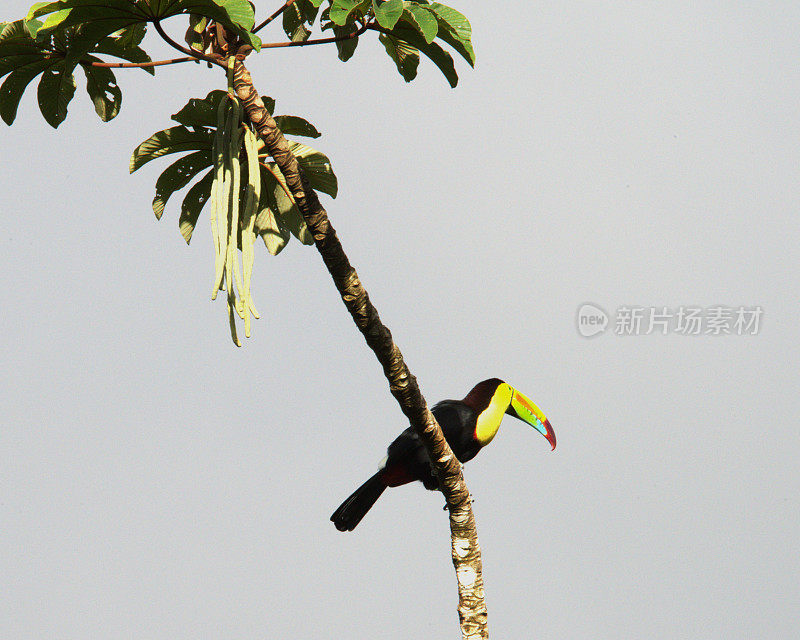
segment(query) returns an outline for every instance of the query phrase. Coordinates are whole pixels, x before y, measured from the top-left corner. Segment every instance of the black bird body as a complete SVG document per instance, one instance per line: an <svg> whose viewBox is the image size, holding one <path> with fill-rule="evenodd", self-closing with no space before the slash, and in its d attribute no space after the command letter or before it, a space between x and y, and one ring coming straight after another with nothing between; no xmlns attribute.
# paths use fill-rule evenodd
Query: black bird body
<svg viewBox="0 0 800 640"><path fill-rule="evenodd" d="M417 480L421 481L426 489L433 490L438 489L438 481L428 453L420 437L412 428L408 427L389 445L384 466L379 472L388 486L393 487ZM441 427L446 440L460 462L464 463L475 457L481 447L474 436L477 415L475 411L460 400L445 400L433 407L432 412Z"/></svg>
<svg viewBox="0 0 800 640"><path fill-rule="evenodd" d="M489 443L497 432L504 413L508 413L530 423L546 437L555 449L555 436L547 420L538 408L525 396L498 379L490 379L477 384L463 400L443 400L433 407L432 412L440 426L449 445L460 462L465 463L475 457L482 447ZM394 487L418 480L429 490L439 489L438 481L428 453L419 435L409 426L388 446L386 459L378 471L343 502L331 517L337 529L342 531L354 529L387 487Z"/></svg>

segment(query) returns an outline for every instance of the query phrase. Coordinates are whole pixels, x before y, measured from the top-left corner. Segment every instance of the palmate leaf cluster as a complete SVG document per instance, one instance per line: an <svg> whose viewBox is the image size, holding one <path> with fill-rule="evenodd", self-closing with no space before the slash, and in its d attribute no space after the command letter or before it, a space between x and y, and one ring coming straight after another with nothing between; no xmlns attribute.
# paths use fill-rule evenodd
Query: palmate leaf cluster
<svg viewBox="0 0 800 640"><path fill-rule="evenodd" d="M99 54L106 54L132 62L146 62L151 59L139 45L144 33L144 26L135 25L107 35L90 24L68 26L47 37L33 38L22 20L0 26L0 77L8 76L0 87L0 116L9 125L14 122L20 101L28 85L39 75L38 96L39 109L47 122L57 128L66 118L68 106L76 90L74 72L79 65L86 76L86 89L100 118L105 122L117 116L121 105L122 94L111 69L92 66L91 62L100 62ZM144 69L153 74L152 67Z"/></svg>
<svg viewBox="0 0 800 640"><path fill-rule="evenodd" d="M475 56L471 40L471 26L466 17L455 9L437 2L429 3L425 0L406 1L400 0L327 0L327 5L319 15L322 31L331 30L336 37L344 37L355 32L359 27L367 22L380 32L379 39L401 75L408 83L416 77L421 53L430 59L443 73L452 87L456 86L458 78L452 56L434 40L439 39L463 57L473 67ZM297 0L283 12L283 28L291 41L304 41L309 38L323 0ZM354 54L360 38L349 38L336 43L340 60L346 61Z"/></svg>
<svg viewBox="0 0 800 640"><path fill-rule="evenodd" d="M178 191L186 189L180 208L179 229L189 244L201 213L208 203L215 244L215 280L219 280L223 243L225 247L225 268L237 262L235 248L243 249L243 288L236 287L242 298L230 303L236 274L225 273L232 333L237 344L232 308L245 320L245 333L249 336L249 285L255 236L260 235L271 255L279 254L293 235L306 245L314 241L278 167L266 154L260 154L252 125L241 121L241 105L234 96L232 54L239 58L261 50L261 39L254 33L271 20L255 27L254 5L248 0L59 0L34 3L24 19L0 23L0 117L10 126L15 120L20 102L28 86L39 76L37 95L39 109L50 126L57 127L65 120L77 86L74 73L79 66L86 78L86 89L99 117L106 123L119 113L123 94L109 65L143 65L143 70L154 75L151 56L141 46L150 25L170 45L196 58L228 68L228 91L213 90L204 98L191 99L172 119L179 124L154 134L135 149L129 165L132 173L151 160L170 154L181 154L157 179L152 211L160 219L169 200ZM441 3L422 0L294 0L283 4L282 25L286 36L295 44L327 44L345 62L353 56L361 37L378 31L378 39L406 83L416 78L421 55L431 59L453 88L459 82L450 48L473 66L475 61L469 21L458 11ZM299 142L288 143L311 187L336 198L337 180L327 156ZM301 117L284 115L274 117L279 129L289 135L320 137L315 127ZM173 41L161 27L162 20L185 15L187 48ZM324 34L319 39L309 39L316 25ZM268 111L274 112L274 99L263 98ZM243 164L247 164L247 186L242 186ZM240 134L244 134L244 150L240 149ZM226 108L231 115L219 119ZM233 100L233 110L224 101Z"/></svg>
<svg viewBox="0 0 800 640"><path fill-rule="evenodd" d="M213 176L212 146L217 125L217 111L220 101L226 97L226 91L214 90L202 99L192 99L171 118L180 124L156 133L136 147L130 161L130 171L134 172L150 161L166 155L180 153L186 154L166 168L157 180L153 209L157 218L161 218L168 200L177 191L184 188L204 170L209 169L186 193L182 203L179 224L184 239L189 244L201 212L210 199ZM270 253L275 255L281 251L293 235L304 244L313 244L313 239L299 210L289 194L284 178L275 164L264 158L261 165L261 194L255 226ZM297 159L312 187L335 198L338 190L337 180L327 155L299 142L289 141L290 149ZM316 138L321 135L311 123L298 116L281 115L274 117L278 127L286 134ZM275 100L262 96L268 111L274 112Z"/></svg>
<svg viewBox="0 0 800 640"><path fill-rule="evenodd" d="M206 16L223 24L242 40L259 50L260 39L250 31L254 24L253 8L247 0L60 0L33 4L26 18L9 23L0 23L0 78L8 76L0 87L0 115L8 125L15 120L19 103L28 85L39 75L38 100L41 113L51 126L58 127L67 116L67 109L76 89L74 72L79 65L86 75L87 90L98 114L104 122L117 116L121 105L122 94L111 69L91 65L103 61L98 55L106 55L129 62L141 63L150 61L148 54L139 46L145 35L147 24L182 14ZM151 67L146 69L150 74L155 73Z"/></svg>
<svg viewBox="0 0 800 640"><path fill-rule="evenodd" d="M108 122L120 112L122 92L111 69L95 65L109 60L102 56L133 63L151 62L150 56L140 46L148 24L185 14L189 22L188 44L201 51L203 30L212 21L222 24L242 42L259 51L262 41L252 32L255 22L253 7L248 0L58 0L34 4L24 19L8 23L0 22L0 80L5 79L0 87L0 116L9 125L15 120L21 98L31 82L40 75L37 97L40 111L50 126L57 127L66 119L68 107L76 91L75 70L80 67L86 78L86 89L100 119ZM443 42L473 66L475 61L469 21L457 10L437 2L392 0L296 0L282 12L283 29L291 41L307 41L317 20L322 31L330 31L339 39L335 44L341 61L350 60L358 45L359 37L349 37L364 27L379 31L379 39L405 81L416 78L421 53L433 61L454 88L458 81L453 58L438 42ZM145 67L153 75L154 67Z"/></svg>

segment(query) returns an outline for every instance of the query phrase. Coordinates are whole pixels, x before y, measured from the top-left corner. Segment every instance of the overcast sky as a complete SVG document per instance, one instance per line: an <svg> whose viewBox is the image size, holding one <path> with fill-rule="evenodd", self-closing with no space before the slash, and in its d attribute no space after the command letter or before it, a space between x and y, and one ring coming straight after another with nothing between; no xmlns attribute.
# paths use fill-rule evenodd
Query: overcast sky
<svg viewBox="0 0 800 640"><path fill-rule="evenodd" d="M269 51L248 60L259 92L277 97L277 112L305 116L324 133L313 145L331 155L341 194L324 202L352 261L430 401L463 396L477 380L499 376L531 397L549 417L559 438L556 451L524 423L507 418L494 442L465 468L480 532L491 636L499 639L794 638L800 613L800 455L798 373L800 153L800 8L788 2L466 3L456 5L472 19L477 68L456 61L461 81L454 91L427 59L416 82L405 84L374 37L364 37L353 60L343 65L330 47ZM160 68L155 79L135 69L116 73L124 92L121 116L104 126L94 114L82 77L66 123L54 132L37 113L35 83L28 88L15 126L2 129L0 265L7 286L0 318L0 637L18 639L457 638L456 587L442 497L417 485L388 490L354 533L342 534L327 519L340 502L375 469L391 439L406 425L375 360L352 323L314 249L294 242L277 259L258 248L252 289L262 315L241 350L230 344L224 301L211 302L212 248L205 215L188 249L177 229L177 196L159 223L150 211L154 180L169 162L157 161L129 177L129 154L188 100L224 86L221 75L198 64ZM733 313L761 309L758 328L706 335L715 314ZM700 308L701 335L680 333L676 318L648 333L651 310L671 314ZM605 331L588 339L577 330L578 309L594 304L609 317ZM21 17L28 2L4 1L2 19ZM643 315L638 336L624 309ZM153 57L173 56L148 38Z"/></svg>

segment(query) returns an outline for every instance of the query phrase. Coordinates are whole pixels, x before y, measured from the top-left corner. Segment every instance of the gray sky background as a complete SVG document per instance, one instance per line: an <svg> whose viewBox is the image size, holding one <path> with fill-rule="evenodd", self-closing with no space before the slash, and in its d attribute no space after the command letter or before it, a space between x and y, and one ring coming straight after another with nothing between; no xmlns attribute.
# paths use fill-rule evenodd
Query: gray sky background
<svg viewBox="0 0 800 640"><path fill-rule="evenodd" d="M531 396L549 416L559 438L556 452L521 422L508 419L492 445L465 468L479 524L492 638L794 638L800 613L800 497L798 399L800 88L800 8L787 2L504 3L456 4L473 22L477 69L456 62L462 81L455 91L426 59L417 81L405 85L376 40L366 37L348 65L327 48L265 52L249 62L259 91L278 98L277 112L307 116L325 135L312 144L330 155L340 182L340 197L325 202L343 243L430 402L463 395L476 381L498 375ZM125 96L121 116L106 126L97 119L78 76L79 90L58 133L37 113L35 84L28 88L15 126L3 129L0 264L7 287L0 322L0 550L0 637L19 639L458 638L455 583L442 497L417 485L388 491L353 534L339 534L327 519L334 508L374 470L388 443L405 425L374 358L350 321L314 249L294 243L276 259L258 250L252 290L263 316L241 350L231 346L223 301L209 302L213 261L205 213L189 249L177 231L177 196L159 223L150 210L154 182L166 160L128 176L129 153L187 101L222 86L222 78L200 65L161 68L154 79L135 69L116 73ZM576 310L588 301L614 313L619 306L762 306L762 329L757 336L605 335L584 339L576 331ZM28 2L3 2L5 20L24 15ZM173 55L156 44L153 56Z"/></svg>

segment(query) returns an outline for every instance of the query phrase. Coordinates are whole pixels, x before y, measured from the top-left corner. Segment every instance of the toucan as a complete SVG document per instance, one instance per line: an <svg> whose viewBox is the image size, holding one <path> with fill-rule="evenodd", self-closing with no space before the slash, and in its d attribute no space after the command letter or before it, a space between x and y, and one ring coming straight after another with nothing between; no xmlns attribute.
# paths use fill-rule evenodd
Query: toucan
<svg viewBox="0 0 800 640"><path fill-rule="evenodd" d="M492 378L479 383L461 400L444 400L435 405L432 411L455 455L462 464L474 458L481 449L493 440L505 413L528 423L544 436L555 450L556 438L550 423L539 408L526 396L500 379ZM428 453L418 434L409 426L388 447L387 454L378 471L346 499L330 518L339 531L353 531L387 487L395 487L418 480L429 490L439 489L438 481Z"/></svg>

